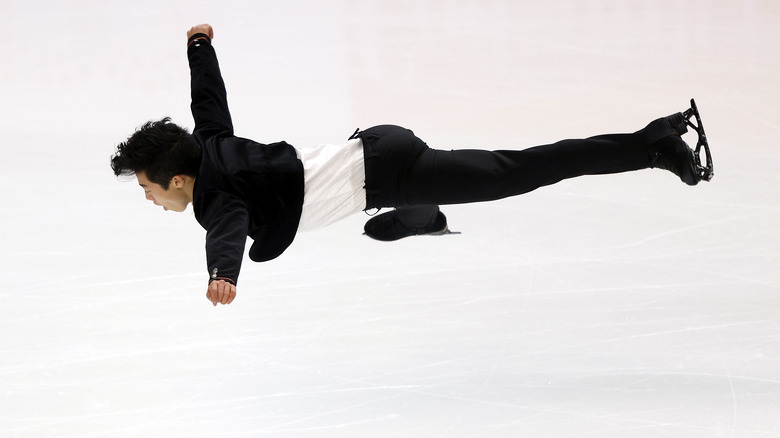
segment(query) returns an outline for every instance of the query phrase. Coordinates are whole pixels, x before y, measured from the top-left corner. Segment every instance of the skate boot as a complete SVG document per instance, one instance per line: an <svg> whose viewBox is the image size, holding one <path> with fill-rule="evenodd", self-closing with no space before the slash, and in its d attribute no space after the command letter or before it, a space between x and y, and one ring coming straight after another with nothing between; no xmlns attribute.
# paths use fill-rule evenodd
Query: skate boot
<svg viewBox="0 0 780 438"><path fill-rule="evenodd" d="M665 137L651 145L650 162L650 168L658 168L670 171L678 176L682 181L691 186L696 185L702 179L696 168L696 159L693 151L680 136L673 135Z"/></svg>
<svg viewBox="0 0 780 438"><path fill-rule="evenodd" d="M677 175L685 183L692 186L698 184L701 180L710 181L714 175L712 161L708 143L695 102L691 98L691 108L683 113L677 113L670 116L653 121L645 129L648 141L648 156L651 168L659 168L668 170ZM694 128L699 136L695 150L691 149L680 136L688 131L688 127ZM701 154L703 148L706 162L702 163ZM696 124L690 122L695 116Z"/></svg>
<svg viewBox="0 0 780 438"><path fill-rule="evenodd" d="M377 240L384 241L395 241L406 237L418 235L440 235L452 233L448 229L446 217L439 211L431 224L420 227L413 227L405 225L399 216L397 209L389 212L381 214L370 219L364 226L365 235Z"/></svg>

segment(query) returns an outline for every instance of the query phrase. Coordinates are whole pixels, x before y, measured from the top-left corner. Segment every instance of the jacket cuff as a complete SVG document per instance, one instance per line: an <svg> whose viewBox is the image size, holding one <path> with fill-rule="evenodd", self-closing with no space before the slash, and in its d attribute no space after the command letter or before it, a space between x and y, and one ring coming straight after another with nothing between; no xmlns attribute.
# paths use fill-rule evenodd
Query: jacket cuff
<svg viewBox="0 0 780 438"><path fill-rule="evenodd" d="M211 44L211 40L208 35L207 35L203 33L199 33L192 35L188 40L187 47L188 45L188 47L194 44L205 42L209 44Z"/></svg>
<svg viewBox="0 0 780 438"><path fill-rule="evenodd" d="M216 281L224 281L229 283L235 286L237 285L235 281L227 277L210 277L208 283L211 284L211 282Z"/></svg>

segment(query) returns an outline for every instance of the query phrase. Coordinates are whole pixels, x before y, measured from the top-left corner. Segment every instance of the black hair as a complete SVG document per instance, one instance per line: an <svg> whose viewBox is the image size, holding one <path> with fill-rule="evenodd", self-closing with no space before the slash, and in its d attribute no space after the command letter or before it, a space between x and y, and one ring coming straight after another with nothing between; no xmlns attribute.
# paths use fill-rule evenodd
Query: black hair
<svg viewBox="0 0 780 438"><path fill-rule="evenodd" d="M202 153L193 136L184 128L172 123L168 116L158 121L149 121L136 130L125 142L120 143L111 159L111 166L116 176L130 176L142 171L151 182L158 184L167 190L171 179L176 175L186 175L197 178Z"/></svg>

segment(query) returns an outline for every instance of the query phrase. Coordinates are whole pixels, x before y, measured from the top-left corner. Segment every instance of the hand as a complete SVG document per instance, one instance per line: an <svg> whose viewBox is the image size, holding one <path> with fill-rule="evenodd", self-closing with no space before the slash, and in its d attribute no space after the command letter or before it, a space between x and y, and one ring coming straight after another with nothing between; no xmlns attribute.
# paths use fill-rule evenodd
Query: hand
<svg viewBox="0 0 780 438"><path fill-rule="evenodd" d="M215 280L210 283L208 287L206 297L215 306L219 303L224 304L222 305L229 304L236 298L236 286L223 280Z"/></svg>
<svg viewBox="0 0 780 438"><path fill-rule="evenodd" d="M207 34L210 39L214 39L214 34L212 26L208 24L201 24L191 28L187 33L187 38L189 39L194 35L200 33Z"/></svg>

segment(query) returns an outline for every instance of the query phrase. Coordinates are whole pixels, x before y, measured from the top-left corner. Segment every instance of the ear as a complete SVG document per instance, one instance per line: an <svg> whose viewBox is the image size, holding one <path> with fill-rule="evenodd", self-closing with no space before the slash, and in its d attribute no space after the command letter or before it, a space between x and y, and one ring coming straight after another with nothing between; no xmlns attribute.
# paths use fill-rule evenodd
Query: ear
<svg viewBox="0 0 780 438"><path fill-rule="evenodd" d="M181 175L175 175L172 179L170 183L174 188L180 189L184 187L185 180L184 179Z"/></svg>

